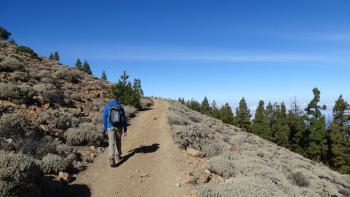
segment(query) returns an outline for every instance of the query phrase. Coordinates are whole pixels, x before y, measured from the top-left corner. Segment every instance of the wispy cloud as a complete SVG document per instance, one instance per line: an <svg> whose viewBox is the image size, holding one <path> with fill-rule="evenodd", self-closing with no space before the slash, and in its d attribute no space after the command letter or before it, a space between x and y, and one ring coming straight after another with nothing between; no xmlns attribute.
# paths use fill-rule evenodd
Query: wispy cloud
<svg viewBox="0 0 350 197"><path fill-rule="evenodd" d="M146 49L142 50L117 50L113 51L113 50L101 53L96 52L93 57L98 58L112 60L132 60L155 61L206 61L229 62L326 62L343 61L344 57L329 55L331 54L296 53L283 53L275 52L277 53L251 52L219 52L215 51L211 52L205 51L205 52L189 50L188 51L184 50L180 52L166 49L159 48L161 49L154 49L150 50Z"/></svg>

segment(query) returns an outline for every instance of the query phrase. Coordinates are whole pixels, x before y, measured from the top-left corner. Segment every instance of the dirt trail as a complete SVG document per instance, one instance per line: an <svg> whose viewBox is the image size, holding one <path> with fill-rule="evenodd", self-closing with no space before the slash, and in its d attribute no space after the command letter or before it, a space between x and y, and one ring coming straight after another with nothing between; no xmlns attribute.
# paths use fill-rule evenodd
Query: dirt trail
<svg viewBox="0 0 350 197"><path fill-rule="evenodd" d="M147 111L139 112L136 117L131 120L127 137L123 139L123 154L125 158L117 168L110 168L107 156L107 150L95 159L94 163L90 165L87 170L78 175L77 180L73 183L78 184L85 184L89 186L92 196L110 197L115 196L122 197L126 196L131 197L137 196L148 197L167 196L172 197L186 196L188 188L180 185L188 169L186 158L176 146L173 142L166 115L168 108L168 103L163 101L156 100L152 109Z"/></svg>

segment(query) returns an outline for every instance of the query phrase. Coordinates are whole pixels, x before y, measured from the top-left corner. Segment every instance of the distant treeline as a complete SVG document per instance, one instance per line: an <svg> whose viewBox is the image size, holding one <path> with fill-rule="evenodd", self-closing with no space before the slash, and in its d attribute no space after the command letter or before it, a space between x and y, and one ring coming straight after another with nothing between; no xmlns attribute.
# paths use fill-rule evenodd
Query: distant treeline
<svg viewBox="0 0 350 197"><path fill-rule="evenodd" d="M231 106L227 103L219 108L214 100L210 105L206 96L201 103L193 99L187 101L180 97L178 101L184 104L191 109L221 120L225 123L234 125L291 150L313 160L320 161L326 164L339 172L349 174L350 170L350 106L340 95L333 108L333 118L332 123L326 126L325 118L321 111L326 110L326 106L320 106L320 90L314 87L313 92L314 97L305 109L301 109L295 100L288 111L283 101L281 104L269 102L266 107L264 101L260 100L253 119L244 97L242 98L234 114Z"/></svg>

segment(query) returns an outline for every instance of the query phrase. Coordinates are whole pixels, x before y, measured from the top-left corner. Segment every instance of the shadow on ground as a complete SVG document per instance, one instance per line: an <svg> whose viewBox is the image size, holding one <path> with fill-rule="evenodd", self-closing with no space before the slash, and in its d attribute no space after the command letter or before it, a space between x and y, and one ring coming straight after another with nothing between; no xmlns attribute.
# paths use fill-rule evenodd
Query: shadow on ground
<svg viewBox="0 0 350 197"><path fill-rule="evenodd" d="M113 167L117 167L121 165L127 161L130 158L136 154L143 153L141 154L146 154L155 152L159 149L159 145L158 143L154 143L154 144L146 146L141 146L132 150L129 151L128 154L123 157L122 157L121 161L120 161Z"/></svg>
<svg viewBox="0 0 350 197"><path fill-rule="evenodd" d="M42 193L44 197L60 197L64 196L71 197L89 197L91 196L91 192L88 186L83 184L69 184L66 182L62 180L58 180L53 176L44 175L42 179Z"/></svg>

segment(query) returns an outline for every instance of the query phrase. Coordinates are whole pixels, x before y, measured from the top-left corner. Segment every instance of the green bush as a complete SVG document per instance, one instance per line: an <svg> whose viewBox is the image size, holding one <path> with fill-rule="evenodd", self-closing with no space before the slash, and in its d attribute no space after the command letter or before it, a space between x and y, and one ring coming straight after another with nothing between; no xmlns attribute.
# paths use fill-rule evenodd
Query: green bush
<svg viewBox="0 0 350 197"><path fill-rule="evenodd" d="M68 162L62 157L61 156L50 153L43 157L40 163L40 166L43 173L47 174L54 173L56 174L67 169L68 165Z"/></svg>
<svg viewBox="0 0 350 197"><path fill-rule="evenodd" d="M18 53L22 53L27 54L31 57L34 58L36 58L37 60L38 56L31 48L24 46L17 46L16 48L16 52Z"/></svg>
<svg viewBox="0 0 350 197"><path fill-rule="evenodd" d="M35 139L40 139L43 135L43 133L28 119L24 116L16 113L11 113L13 114L4 114L0 119L0 137L2 137L16 139L28 137L31 137Z"/></svg>
<svg viewBox="0 0 350 197"><path fill-rule="evenodd" d="M131 85L129 86L125 86L122 84L121 84L117 83L119 84L114 84L110 89L109 91L113 94L116 95L118 95L119 99L120 102L125 105L131 105L137 107L139 107L140 96L132 89Z"/></svg>
<svg viewBox="0 0 350 197"><path fill-rule="evenodd" d="M233 177L234 175L234 165L232 161L222 156L215 156L208 160L207 164L206 166L208 170L225 178Z"/></svg>
<svg viewBox="0 0 350 197"><path fill-rule="evenodd" d="M71 128L66 131L64 135L68 145L98 145L102 143L103 139L102 128L99 127L91 123L81 123L78 128Z"/></svg>
<svg viewBox="0 0 350 197"><path fill-rule="evenodd" d="M27 156L20 154L16 154L0 151L0 196L4 197L21 196L25 196L29 197L33 196L40 196L40 187L39 189L41 173L39 168L33 159Z"/></svg>

